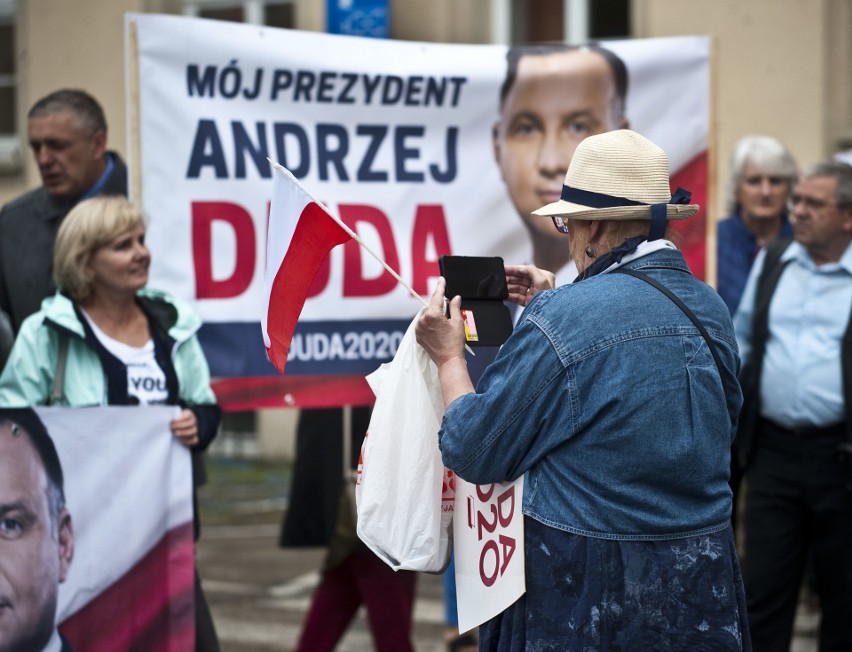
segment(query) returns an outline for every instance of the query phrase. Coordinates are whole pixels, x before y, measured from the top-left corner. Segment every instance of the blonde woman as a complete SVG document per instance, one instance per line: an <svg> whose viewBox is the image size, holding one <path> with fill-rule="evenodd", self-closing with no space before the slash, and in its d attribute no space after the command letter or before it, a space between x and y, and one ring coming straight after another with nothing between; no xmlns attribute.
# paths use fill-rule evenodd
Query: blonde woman
<svg viewBox="0 0 852 652"><path fill-rule="evenodd" d="M209 368L196 336L201 321L191 308L171 295L146 288L151 255L145 243L145 223L142 212L123 197L100 196L78 203L63 221L54 245L53 274L59 292L43 301L40 311L24 320L0 379L0 407L22 407L47 404L70 406L116 405L179 405L183 409L170 425L173 435L193 453L193 470L204 472L200 456L216 435L222 415L211 388ZM218 650L217 639L200 586L196 581L197 649Z"/></svg>

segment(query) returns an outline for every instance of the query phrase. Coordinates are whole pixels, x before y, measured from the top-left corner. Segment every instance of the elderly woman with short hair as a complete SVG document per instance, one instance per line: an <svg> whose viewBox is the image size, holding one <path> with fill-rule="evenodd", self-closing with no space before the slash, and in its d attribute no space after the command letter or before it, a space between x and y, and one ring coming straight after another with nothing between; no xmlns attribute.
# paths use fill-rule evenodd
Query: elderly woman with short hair
<svg viewBox="0 0 852 652"><path fill-rule="evenodd" d="M178 405L183 409L170 424L173 435L193 453L193 469L203 478L201 455L216 435L222 414L211 388L208 365L196 336L201 321L189 306L166 293L146 288L151 255L145 243L145 222L142 212L124 197L100 196L77 203L60 226L55 242L53 268L58 292L43 301L40 311L27 318L22 325L0 379L0 407L20 407L48 404L67 406L120 405ZM197 635L198 649L217 650L219 645L200 586L196 581Z"/></svg>
<svg viewBox="0 0 852 652"><path fill-rule="evenodd" d="M760 249L777 238L792 237L792 230L788 218L788 203L797 179L797 164L783 143L773 137L758 135L747 135L737 142L732 153L726 207L729 216L717 224L717 288L732 315L736 312L753 262Z"/></svg>
<svg viewBox="0 0 852 652"><path fill-rule="evenodd" d="M442 278L416 329L418 340L436 364L446 409L439 437L444 463L465 480L480 484L524 478L525 595L480 628L480 650L750 650L745 599L730 521L731 493L728 483L730 447L742 398L737 376L739 361L730 316L718 294L691 274L684 258L669 239L668 220L688 218L697 211L684 190L670 195L667 157L660 148L633 131L619 130L586 138L578 147L566 175L561 199L534 212L565 234L580 275L575 283L552 289L553 277L528 266L506 267L511 299L526 306L518 325L474 390L465 366L463 324L458 296L450 301L450 318L443 311L445 282Z"/></svg>

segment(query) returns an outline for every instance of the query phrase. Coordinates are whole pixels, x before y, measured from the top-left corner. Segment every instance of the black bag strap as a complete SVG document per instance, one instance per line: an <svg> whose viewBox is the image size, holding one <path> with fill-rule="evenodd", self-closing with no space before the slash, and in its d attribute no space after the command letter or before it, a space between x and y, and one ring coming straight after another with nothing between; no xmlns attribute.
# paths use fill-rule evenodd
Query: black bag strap
<svg viewBox="0 0 852 652"><path fill-rule="evenodd" d="M63 399L64 393L64 388L65 372L68 354L69 344L69 338L67 334L59 331L59 347L54 377L50 394L48 395L47 405L57 405Z"/></svg>
<svg viewBox="0 0 852 652"><path fill-rule="evenodd" d="M769 309L773 296L787 263L780 259L792 241L789 237L766 245L763 266L757 282L752 320L751 349L750 361L747 369L743 369L741 373L743 384L749 388L757 388L759 385L765 347L769 334ZM746 377L747 373L754 377Z"/></svg>
<svg viewBox="0 0 852 652"><path fill-rule="evenodd" d="M843 384L845 411L845 418L847 429L847 438L850 448L850 452L852 452L852 311L850 311L850 317L842 341L842 352L841 363Z"/></svg>
<svg viewBox="0 0 852 652"><path fill-rule="evenodd" d="M697 317L682 301L679 297L666 287L645 273L623 267L619 267L612 271L616 272L626 274L642 280L656 288L664 294L683 311L686 315L695 325L706 342L712 355L721 379L723 376L723 366L716 347L709 335L704 326Z"/></svg>

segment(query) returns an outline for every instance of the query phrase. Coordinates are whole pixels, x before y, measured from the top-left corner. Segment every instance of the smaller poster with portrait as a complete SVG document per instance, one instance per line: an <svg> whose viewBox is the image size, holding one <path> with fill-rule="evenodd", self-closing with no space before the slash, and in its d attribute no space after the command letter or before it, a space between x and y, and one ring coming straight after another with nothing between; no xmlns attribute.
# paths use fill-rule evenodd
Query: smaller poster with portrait
<svg viewBox="0 0 852 652"><path fill-rule="evenodd" d="M194 649L194 553L191 456L172 434L168 425L178 407L117 407L71 408L0 408L0 617L7 608L20 616L16 619L0 619L0 649L31 650L57 649L90 652L141 650L164 652Z"/></svg>

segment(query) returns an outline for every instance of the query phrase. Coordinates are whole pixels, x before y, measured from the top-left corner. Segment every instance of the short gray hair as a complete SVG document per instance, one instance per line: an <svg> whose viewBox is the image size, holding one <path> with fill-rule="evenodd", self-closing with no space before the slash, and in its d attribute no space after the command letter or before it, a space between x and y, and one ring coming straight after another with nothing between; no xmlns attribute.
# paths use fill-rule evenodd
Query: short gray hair
<svg viewBox="0 0 852 652"><path fill-rule="evenodd" d="M745 166L750 163L768 173L783 177L787 180L791 191L797 179L797 165L792 155L783 143L774 137L751 134L743 137L735 144L731 158L729 179L726 198L726 210L728 215L732 214L740 209L737 198L737 192Z"/></svg>
<svg viewBox="0 0 852 652"><path fill-rule="evenodd" d="M101 130L107 133L107 124L102 107L95 98L83 90L75 89L61 89L51 93L37 101L28 112L28 119L42 117L61 112L68 112L75 116L79 128L91 137Z"/></svg>
<svg viewBox="0 0 852 652"><path fill-rule="evenodd" d="M836 179L837 185L835 200L838 208L842 210L852 208L852 166L838 161L826 161L817 163L807 167L803 173L803 177L807 178L820 177L827 177Z"/></svg>

